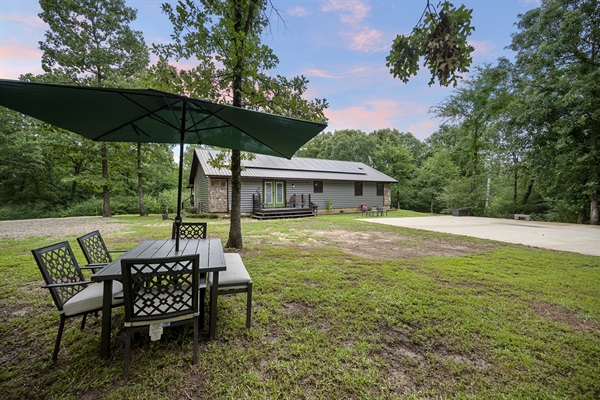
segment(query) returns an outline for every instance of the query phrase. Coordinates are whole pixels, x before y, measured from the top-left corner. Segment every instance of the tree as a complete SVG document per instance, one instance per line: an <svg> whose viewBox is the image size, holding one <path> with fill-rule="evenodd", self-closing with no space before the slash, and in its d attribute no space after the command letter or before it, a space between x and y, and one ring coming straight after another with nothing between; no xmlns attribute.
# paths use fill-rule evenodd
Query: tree
<svg viewBox="0 0 600 400"><path fill-rule="evenodd" d="M449 1L443 1L438 4L439 11L427 1L427 5L421 18L408 36L398 35L394 41L390 53L386 59L392 75L400 79L405 83L419 71L419 58L424 57L424 66L428 67L431 74L429 85L433 84L437 79L441 86L456 85L460 73L468 72L468 68L472 62L471 54L475 49L468 44L466 39L474 29L470 24L472 11L463 5L456 9Z"/></svg>
<svg viewBox="0 0 600 400"><path fill-rule="evenodd" d="M50 28L45 34L45 40L39 44L43 52L42 67L48 73L63 75L76 84L101 87L115 81L131 77L145 68L149 62L149 54L140 31L132 31L129 25L136 17L136 10L125 6L125 0L66 0L58 2L51 0L39 0L42 11L39 16ZM104 143L101 148L103 187L103 216L110 217L110 193L108 181L108 146Z"/></svg>
<svg viewBox="0 0 600 400"><path fill-rule="evenodd" d="M522 15L518 24L519 32L513 35L511 48L518 52L516 64L519 69L524 90L529 100L524 112L529 117L532 145L535 150L535 165L546 195L555 205L559 205L574 214L583 214L588 207L591 224L599 224L600 172L600 3L596 0L544 0L541 6Z"/></svg>
<svg viewBox="0 0 600 400"><path fill-rule="evenodd" d="M201 0L197 3L191 0L179 0L175 8L166 2L162 7L173 25L172 43L153 46L160 59L154 67L156 80L163 86L173 80L175 90L194 96L209 98L215 101L230 103L234 106L277 112L285 111L285 115L300 117L316 121L324 121L323 109L328 105L324 100L309 101L302 98L308 81L303 77L288 79L280 76L272 77L265 72L276 67L278 60L269 47L261 43L261 35L269 22L266 10L267 0L233 0L221 1ZM230 157L232 177L231 218L227 247L243 248L241 229L241 152L233 149ZM198 59L198 66L186 71L179 71L168 64L168 59Z"/></svg>

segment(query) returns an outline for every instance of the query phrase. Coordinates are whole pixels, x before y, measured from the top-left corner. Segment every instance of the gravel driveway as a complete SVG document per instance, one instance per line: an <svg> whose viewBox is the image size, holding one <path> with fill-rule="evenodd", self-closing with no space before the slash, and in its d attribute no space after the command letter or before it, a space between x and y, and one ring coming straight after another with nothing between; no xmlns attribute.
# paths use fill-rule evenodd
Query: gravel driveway
<svg viewBox="0 0 600 400"><path fill-rule="evenodd" d="M79 217L57 218L18 220L0 221L0 239L20 239L28 237L42 237L46 236L50 237L63 238L67 236L79 236L95 230L100 230L104 233L125 229L125 225L112 218L105 218L104 217Z"/></svg>

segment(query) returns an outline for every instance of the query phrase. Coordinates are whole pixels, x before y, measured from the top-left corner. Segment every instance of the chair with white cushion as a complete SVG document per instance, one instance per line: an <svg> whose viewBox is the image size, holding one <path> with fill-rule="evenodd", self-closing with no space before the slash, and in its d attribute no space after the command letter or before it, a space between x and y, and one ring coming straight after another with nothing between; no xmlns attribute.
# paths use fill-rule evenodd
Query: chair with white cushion
<svg viewBox="0 0 600 400"><path fill-rule="evenodd" d="M125 307L125 361L124 376L128 376L130 360L131 336L133 332L146 330L150 332L152 340L158 340L164 326L187 322L193 322L193 353L192 364L197 363L199 317L203 315L199 307L199 255L194 255L144 259L130 259L122 258L121 262Z"/></svg>
<svg viewBox="0 0 600 400"><path fill-rule="evenodd" d="M218 282L218 295L223 295L239 293L247 293L246 327L250 329L251 323L252 299L252 281L246 269L241 257L238 253L225 253L224 255L226 267L226 271L220 272ZM208 282L210 288L212 285L212 273L209 273Z"/></svg>
<svg viewBox="0 0 600 400"><path fill-rule="evenodd" d="M103 304L103 285L86 281L75 258L69 243L65 241L31 251L46 283L43 287L48 288L60 315L60 324L52 359L56 362L66 318L83 315L81 326L82 331L84 329L87 313L101 311ZM112 307L123 305L123 300L118 298L118 294L123 290L120 282L113 282L113 296Z"/></svg>

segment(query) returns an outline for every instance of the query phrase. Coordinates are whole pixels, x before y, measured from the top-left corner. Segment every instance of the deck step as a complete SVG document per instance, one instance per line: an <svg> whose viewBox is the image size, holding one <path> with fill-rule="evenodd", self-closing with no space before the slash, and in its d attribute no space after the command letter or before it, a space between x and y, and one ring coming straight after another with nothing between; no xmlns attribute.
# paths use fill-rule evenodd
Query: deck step
<svg viewBox="0 0 600 400"><path fill-rule="evenodd" d="M283 208L279 209L263 209L254 211L252 217L256 219L269 219L292 218L297 218L314 216L315 215L312 209L304 208Z"/></svg>

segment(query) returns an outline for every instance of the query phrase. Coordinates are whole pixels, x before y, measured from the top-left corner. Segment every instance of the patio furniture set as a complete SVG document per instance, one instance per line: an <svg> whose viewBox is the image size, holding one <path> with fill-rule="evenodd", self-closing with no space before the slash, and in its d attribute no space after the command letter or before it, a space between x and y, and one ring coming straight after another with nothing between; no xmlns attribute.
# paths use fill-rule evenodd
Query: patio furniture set
<svg viewBox="0 0 600 400"><path fill-rule="evenodd" d="M207 223L183 223L178 230L175 225L170 239L143 241L128 251L117 251L122 253L121 258L112 258L116 251L108 250L99 231L91 232L77 239L87 262L84 267L78 264L69 242L65 241L31 251L46 283L43 287L48 289L59 312L60 320L52 360L57 360L66 319L82 315L81 330L85 327L86 315L102 310L101 358L110 358L112 308L124 306L125 356L124 376L128 376L129 370L132 332L149 331L152 340L158 340L165 327L186 323L193 323L193 365L197 362L199 331L204 329L205 293L209 290L209 338L216 338L217 295L247 293L246 327L251 328L252 281L238 253L224 253L220 239L206 237ZM89 280L85 279L82 270L90 270L93 274Z"/></svg>

